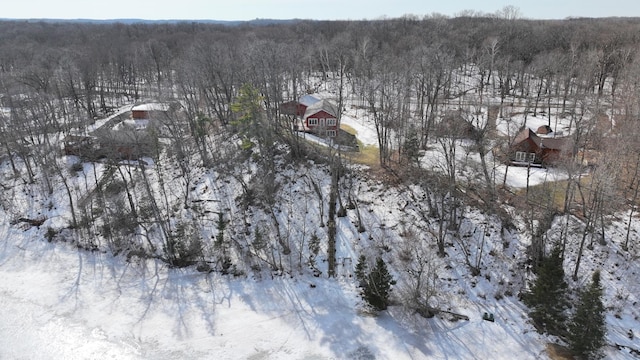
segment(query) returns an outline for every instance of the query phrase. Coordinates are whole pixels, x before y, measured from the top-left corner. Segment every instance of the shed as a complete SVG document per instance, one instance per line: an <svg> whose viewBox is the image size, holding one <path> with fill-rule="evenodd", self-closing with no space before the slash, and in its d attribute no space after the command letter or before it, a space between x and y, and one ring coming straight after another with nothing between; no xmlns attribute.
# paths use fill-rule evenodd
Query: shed
<svg viewBox="0 0 640 360"><path fill-rule="evenodd" d="M65 155L74 155L84 157L90 157L94 155L97 147L97 142L96 138L92 136L78 135L67 135L63 140L63 148Z"/></svg>
<svg viewBox="0 0 640 360"><path fill-rule="evenodd" d="M478 130L468 121L465 118L462 111L458 110L452 110L454 111L449 111L444 114L439 122L434 125L434 130L437 136L442 137L451 137L467 139L475 139L478 135Z"/></svg>

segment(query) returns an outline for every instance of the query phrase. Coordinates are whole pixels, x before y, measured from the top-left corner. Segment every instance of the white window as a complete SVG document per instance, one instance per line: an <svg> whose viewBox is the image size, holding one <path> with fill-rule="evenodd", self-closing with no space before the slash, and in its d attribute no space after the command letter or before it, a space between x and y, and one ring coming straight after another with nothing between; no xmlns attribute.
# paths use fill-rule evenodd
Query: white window
<svg viewBox="0 0 640 360"><path fill-rule="evenodd" d="M528 162L533 163L535 160L535 153L530 153L517 151L515 155L516 155L515 158L516 162Z"/></svg>
<svg viewBox="0 0 640 360"><path fill-rule="evenodd" d="M336 130L327 130L327 136L332 137L336 137L337 133Z"/></svg>
<svg viewBox="0 0 640 360"><path fill-rule="evenodd" d="M336 119L334 118L327 118L326 121L326 125L329 126L336 126Z"/></svg>
<svg viewBox="0 0 640 360"><path fill-rule="evenodd" d="M316 118L309 118L308 121L308 126L317 126L318 124L318 119Z"/></svg>

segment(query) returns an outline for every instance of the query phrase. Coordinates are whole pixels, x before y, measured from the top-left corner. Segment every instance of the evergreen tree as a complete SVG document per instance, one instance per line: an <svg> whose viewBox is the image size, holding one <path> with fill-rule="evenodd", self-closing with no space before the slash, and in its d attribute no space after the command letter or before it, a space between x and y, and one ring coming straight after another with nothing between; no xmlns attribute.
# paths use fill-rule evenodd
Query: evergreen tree
<svg viewBox="0 0 640 360"><path fill-rule="evenodd" d="M219 248L223 248L224 242L224 232L226 228L226 221L224 220L224 216L222 212L218 212L218 219L216 227L218 231L214 242L215 246Z"/></svg>
<svg viewBox="0 0 640 360"><path fill-rule="evenodd" d="M308 244L309 254L309 265L313 268L317 267L316 266L316 258L320 250L320 239L318 235L314 232L311 236L310 240Z"/></svg>
<svg viewBox="0 0 640 360"><path fill-rule="evenodd" d="M572 318L569 327L568 342L571 350L577 357L588 359L595 359L603 357L600 350L605 343L606 326L605 319L605 309L602 300L603 290L600 281L600 271L595 271L592 276L592 280L587 289L581 293L578 306L575 314Z"/></svg>
<svg viewBox="0 0 640 360"><path fill-rule="evenodd" d="M561 253L561 248L557 245L549 255L543 258L540 265L537 278L529 292L525 294L523 300L531 309L530 316L537 328L542 331L555 335L560 335L564 330L564 325L566 318L563 312L567 308L568 304L566 293L567 284L565 278Z"/></svg>
<svg viewBox="0 0 640 360"><path fill-rule="evenodd" d="M363 291L363 297L374 309L379 310L386 310L389 303L389 297L391 290L391 286L395 284L395 282L390 274L384 261L378 256L375 266L369 274L365 282L365 285Z"/></svg>
<svg viewBox="0 0 640 360"><path fill-rule="evenodd" d="M224 219L224 216L222 212L219 212L218 215L217 227L218 232L215 238L214 245L217 249L221 251L221 255L222 273L227 275L232 264L231 260L228 254L228 244L225 239L224 232L226 228L227 223Z"/></svg>
<svg viewBox="0 0 640 360"><path fill-rule="evenodd" d="M366 283L368 266L366 262L366 258L365 255L360 255L355 270L355 275L357 280L360 287L364 287Z"/></svg>
<svg viewBox="0 0 640 360"><path fill-rule="evenodd" d="M415 164L419 164L420 154L420 143L416 129L412 126L409 130L405 142L403 146L403 152L405 157L410 163Z"/></svg>
<svg viewBox="0 0 640 360"><path fill-rule="evenodd" d="M231 125L234 126L242 137L242 150L248 150L252 149L254 145L253 138L259 136L262 141L260 135L268 130L264 125L262 103L263 99L258 89L249 84L245 84L240 88L238 96L235 102L231 104L231 109L235 116L235 120L231 121Z"/></svg>

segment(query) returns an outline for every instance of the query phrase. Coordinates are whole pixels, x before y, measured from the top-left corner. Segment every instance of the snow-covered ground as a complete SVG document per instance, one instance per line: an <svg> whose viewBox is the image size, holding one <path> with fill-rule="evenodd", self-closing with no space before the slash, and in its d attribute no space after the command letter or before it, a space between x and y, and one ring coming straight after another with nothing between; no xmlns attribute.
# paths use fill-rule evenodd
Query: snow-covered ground
<svg viewBox="0 0 640 360"><path fill-rule="evenodd" d="M438 305L468 316L469 320L454 321L447 315L426 319L405 310L399 297L390 309L375 316L364 311L349 269L341 270L337 279L318 278L311 275L247 277L198 272L193 268L171 269L158 260L128 261L107 253L79 251L69 244L47 242L39 228L11 226L4 220L0 228L0 359L19 359L331 359L546 359L546 342L554 340L535 332L528 322L527 309L518 301L517 292L526 274L514 267L526 244L526 239L515 232L509 239L511 246L502 249L500 231L479 213L467 212L461 231L470 231L480 224L486 227L488 253L484 257L481 276L470 276L455 245L447 250L451 257L433 260L439 267ZM638 266L618 246L624 234L624 222L615 222L609 234L613 241L605 247L599 245L584 262L579 283L583 283L593 269L601 267L607 296L609 342L638 349ZM369 198L389 228L397 229L405 218L391 205L400 200L392 191L382 199ZM341 231L338 258L349 255L352 246L362 246L362 240L350 239L348 231ZM606 347L608 359L634 358L629 351ZM341 218L338 228L348 229L353 218ZM495 322L483 321L483 312L494 313ZM572 238L569 251L573 253L577 242ZM571 223L578 237L579 223ZM573 264L569 261L565 264L568 273ZM628 338L629 330L637 336L633 339ZM632 236L637 240L637 231L634 227Z"/></svg>
<svg viewBox="0 0 640 360"><path fill-rule="evenodd" d="M447 257L430 259L437 268L438 295L434 299L441 308L468 316L469 320L453 320L446 314L427 319L403 308L400 280L389 309L375 316L364 310L353 276L353 262L343 265L336 280L313 276L309 271L291 275L230 275L197 272L195 268L173 269L156 259L126 261L122 255L114 257L108 252L79 250L69 242L48 243L44 236L47 226L64 225L65 208L49 209L43 227L9 223L18 214L31 218L42 216L43 206L19 184L12 191L26 199L19 209L2 209L0 227L0 359L386 359L546 359L545 346L555 339L536 333L528 320L527 309L516 296L532 276L520 267L529 238L524 229L503 233L498 221L467 207L460 233L468 235L467 246L473 261L480 256L481 276L470 275L459 243L447 244ZM357 188L367 232L360 234L354 229L355 215L352 211L338 222L338 258L354 260L359 253L384 254L399 280L406 278L399 259L404 233L415 232L416 239L428 244L429 234L417 232L428 226L411 203L415 199L398 189L386 188L383 184L358 178ZM608 233L609 244L587 251L577 285L581 285L597 267L607 271L603 279L607 293L609 343L640 349L638 321L638 224L634 222L632 251L622 252L619 245L624 236L625 222L617 219ZM284 223L288 215L309 213L304 219L318 216L312 194L304 195L300 180L290 187L291 194L280 194L284 200L278 213ZM204 178L194 185L201 198L223 202L236 196L232 180ZM345 114L344 123L352 127L365 145L377 144L375 131L362 110L351 109ZM529 185L563 178L560 170L530 169ZM513 187L526 186L527 168L509 167L506 184ZM574 258L581 223L573 221L567 253ZM608 359L634 358L628 350L609 347L605 348ZM443 165L436 146L424 156L433 169ZM478 161L477 154L466 154L463 146L457 154L468 165ZM501 182L503 165L491 163L497 184ZM292 179L301 179L300 168L281 171ZM557 236L562 225L560 219L547 236ZM66 204L63 191L55 194L57 205ZM495 323L482 320L484 312L495 314ZM317 182L326 191L327 176ZM520 222L520 214L513 213L514 223ZM568 273L574 264L569 260L565 265ZM380 250L382 242L392 250ZM309 205L299 200L306 195ZM629 329L636 335L629 339ZM93 171L84 171L89 178Z"/></svg>
<svg viewBox="0 0 640 360"><path fill-rule="evenodd" d="M375 130L371 124L364 121L364 120L355 118L353 113L349 112L342 117L341 122L344 124L349 126L355 130L358 140L362 142L366 146L377 146L378 144L377 136Z"/></svg>
<svg viewBox="0 0 640 360"><path fill-rule="evenodd" d="M35 235L35 228L21 233L3 223L0 253L0 296L3 305L0 309L0 358L15 359L193 359L197 358L236 359L441 359L449 358L512 359L514 353L523 359L535 359L541 356L543 345L523 329L526 318L517 302L511 299L499 305L490 299L483 303L469 301L467 310L471 320L454 322L439 318L427 319L404 313L399 307L375 317L358 311L359 300L350 278L331 280L313 277L245 279L198 273L192 268L182 270L170 269L155 261L130 264L106 254L79 251L60 244L51 244ZM480 319L483 311L495 312L497 322L491 323Z"/></svg>

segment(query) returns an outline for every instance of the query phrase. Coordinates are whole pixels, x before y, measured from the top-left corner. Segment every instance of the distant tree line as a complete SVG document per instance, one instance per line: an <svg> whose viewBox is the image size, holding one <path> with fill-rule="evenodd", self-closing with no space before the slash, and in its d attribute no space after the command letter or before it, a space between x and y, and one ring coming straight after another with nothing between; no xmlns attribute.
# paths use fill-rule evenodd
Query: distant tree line
<svg viewBox="0 0 640 360"><path fill-rule="evenodd" d="M474 63L485 79L479 86L492 86L501 94L529 94L531 81L537 80L545 92L602 92L607 78L620 83L625 70L635 59L640 21L635 18L548 20L529 20L505 17L426 17L422 19L415 17L369 21L301 21L283 24L229 26L186 22L173 24L126 24L57 23L25 21L0 21L0 73L3 79L3 94L40 92L55 98L73 100L70 110L83 111L91 118L120 102L155 96L189 96L193 106L226 124L230 119L229 104L243 83L253 83L262 93L270 109L276 111L285 94L292 98L308 90L302 86L312 73L320 72L327 76L347 76L361 86L353 90L366 100L376 95L366 83L383 79L388 87L393 79L403 79L403 85L392 94L416 90L421 115L428 118L438 99L445 99L461 89L453 89L452 70ZM567 86L576 77L585 78L582 82ZM180 91L167 94L170 85L175 85Z"/></svg>

